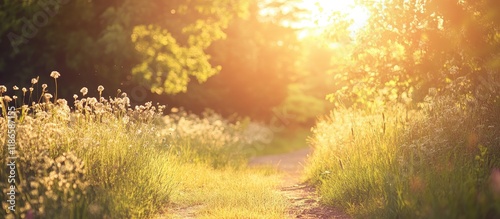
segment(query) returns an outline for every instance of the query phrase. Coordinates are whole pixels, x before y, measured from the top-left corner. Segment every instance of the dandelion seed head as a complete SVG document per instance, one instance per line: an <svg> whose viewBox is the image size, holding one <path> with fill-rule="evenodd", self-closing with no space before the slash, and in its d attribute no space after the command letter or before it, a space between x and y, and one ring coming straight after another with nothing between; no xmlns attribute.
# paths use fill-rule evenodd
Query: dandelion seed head
<svg viewBox="0 0 500 219"><path fill-rule="evenodd" d="M50 75L50 77L52 77L56 79L60 77L60 73L57 71L52 71Z"/></svg>
<svg viewBox="0 0 500 219"><path fill-rule="evenodd" d="M88 103L91 105L93 105L97 103L98 102L97 99L92 97L93 98L88 98Z"/></svg>
<svg viewBox="0 0 500 219"><path fill-rule="evenodd" d="M58 98L57 103L63 106L67 105L67 101L64 99L59 99Z"/></svg>
<svg viewBox="0 0 500 219"><path fill-rule="evenodd" d="M130 99L129 98L125 96L123 99L126 105L129 106L130 106Z"/></svg>
<svg viewBox="0 0 500 219"><path fill-rule="evenodd" d="M80 91L84 97L88 92L88 89L85 87L83 87Z"/></svg>

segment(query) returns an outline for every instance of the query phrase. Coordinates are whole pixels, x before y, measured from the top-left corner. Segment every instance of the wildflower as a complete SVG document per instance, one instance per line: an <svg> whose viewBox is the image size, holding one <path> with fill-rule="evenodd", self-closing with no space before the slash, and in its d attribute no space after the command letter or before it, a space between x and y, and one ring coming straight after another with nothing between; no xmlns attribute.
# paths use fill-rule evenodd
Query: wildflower
<svg viewBox="0 0 500 219"><path fill-rule="evenodd" d="M42 84L42 89L44 90L49 86L47 84Z"/></svg>
<svg viewBox="0 0 500 219"><path fill-rule="evenodd" d="M123 99L125 104L127 105L125 106L130 106L130 99L129 98L125 96Z"/></svg>
<svg viewBox="0 0 500 219"><path fill-rule="evenodd" d="M23 94L27 92L27 90L24 86L22 89Z"/></svg>
<svg viewBox="0 0 500 219"><path fill-rule="evenodd" d="M13 90L17 90L16 91L20 89L18 87L14 85L13 88Z"/></svg>
<svg viewBox="0 0 500 219"><path fill-rule="evenodd" d="M84 96L88 93L88 89L85 87L83 87L80 91L83 95Z"/></svg>
<svg viewBox="0 0 500 219"><path fill-rule="evenodd" d="M97 99L95 98L88 98L88 103L91 105L93 105L97 103Z"/></svg>
<svg viewBox="0 0 500 219"><path fill-rule="evenodd" d="M60 77L60 73L57 71L52 71L50 75L50 77L52 77L56 79L59 77Z"/></svg>
<svg viewBox="0 0 500 219"><path fill-rule="evenodd" d="M44 95L46 99L51 99L53 96L49 93L47 93Z"/></svg>
<svg viewBox="0 0 500 219"><path fill-rule="evenodd" d="M34 84L38 83L38 76L37 78L33 78L31 79L31 83Z"/></svg>
<svg viewBox="0 0 500 219"><path fill-rule="evenodd" d="M12 98L15 100L18 98L15 94Z"/></svg>
<svg viewBox="0 0 500 219"><path fill-rule="evenodd" d="M0 85L0 94L3 93L5 93L7 90L6 86L2 85Z"/></svg>
<svg viewBox="0 0 500 219"><path fill-rule="evenodd" d="M125 92L121 94L122 98L128 97L127 96L127 92L126 94Z"/></svg>
<svg viewBox="0 0 500 219"><path fill-rule="evenodd" d="M101 85L99 85L97 89L100 93L101 92L104 90L104 87Z"/></svg>
<svg viewBox="0 0 500 219"><path fill-rule="evenodd" d="M67 105L67 101L64 99L58 99L57 102L59 105L66 106Z"/></svg>
<svg viewBox="0 0 500 219"><path fill-rule="evenodd" d="M79 97L78 96L77 94L74 94L73 97L75 100Z"/></svg>
<svg viewBox="0 0 500 219"><path fill-rule="evenodd" d="M34 90L33 86L32 88L31 86L29 89L30 92L33 92Z"/></svg>

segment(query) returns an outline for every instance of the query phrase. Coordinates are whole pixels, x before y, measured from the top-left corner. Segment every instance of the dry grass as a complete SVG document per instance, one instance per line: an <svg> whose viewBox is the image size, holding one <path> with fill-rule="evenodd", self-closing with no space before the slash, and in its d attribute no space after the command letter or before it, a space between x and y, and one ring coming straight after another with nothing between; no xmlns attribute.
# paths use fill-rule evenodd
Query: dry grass
<svg viewBox="0 0 500 219"><path fill-rule="evenodd" d="M0 104L2 112L0 122L0 145L6 145L8 120L7 115L9 107L15 107L17 165L17 186L16 216L8 211L6 190L0 194L3 209L0 213L1 218L25 217L31 215L42 218L151 218L173 201L183 205L202 203L207 206L200 214L211 218L238 217L243 209L254 212L256 218L275 218L283 215L285 204L273 191L276 179L271 176L264 176L257 171L245 170L246 149L260 139L265 132L254 132L263 127L253 124L250 132L248 123L230 122L213 113L200 116L190 115L181 111L164 116L163 112L164 106L154 105L150 103L132 108L127 94L120 91L105 99L104 87L98 86L99 97L85 97L89 90L83 87L79 94L74 96L73 105L62 99L54 99L57 93L48 93L48 85L42 85L42 90L34 90L38 85L38 79L33 79L31 87L16 89L7 97L7 87L0 86ZM0 168L0 187L9 188L7 169ZM7 147L1 147L0 164L7 165ZM54 74L56 83L58 75Z"/></svg>
<svg viewBox="0 0 500 219"><path fill-rule="evenodd" d="M404 106L397 106L376 114L348 111L338 111L320 121L314 130L312 141L315 151L307 167L308 176L319 188L324 202L334 205L341 205L356 218L494 218L500 216L500 194L496 188L500 187L500 182L496 180L500 166L500 141L498 124L492 123L493 115L485 113L485 107L475 107L463 104L460 100L448 97L438 97L420 105L421 110L408 112Z"/></svg>

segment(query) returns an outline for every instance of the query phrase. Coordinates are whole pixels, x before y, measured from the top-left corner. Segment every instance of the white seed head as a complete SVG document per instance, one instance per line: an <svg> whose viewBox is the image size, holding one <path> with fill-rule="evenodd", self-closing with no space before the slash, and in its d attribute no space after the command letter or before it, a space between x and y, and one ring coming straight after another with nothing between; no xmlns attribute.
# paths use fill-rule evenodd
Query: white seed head
<svg viewBox="0 0 500 219"><path fill-rule="evenodd" d="M56 79L59 77L60 77L60 73L57 71L52 71L50 75L50 77L52 77Z"/></svg>
<svg viewBox="0 0 500 219"><path fill-rule="evenodd" d="M88 89L85 87L83 87L80 91L83 95L84 96L88 93Z"/></svg>

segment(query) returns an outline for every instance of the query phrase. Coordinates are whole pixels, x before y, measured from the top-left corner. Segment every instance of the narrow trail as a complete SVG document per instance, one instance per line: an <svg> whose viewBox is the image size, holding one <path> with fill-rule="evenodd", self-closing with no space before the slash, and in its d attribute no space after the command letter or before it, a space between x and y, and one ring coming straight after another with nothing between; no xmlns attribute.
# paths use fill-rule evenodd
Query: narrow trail
<svg viewBox="0 0 500 219"><path fill-rule="evenodd" d="M283 176L280 191L289 201L291 206L288 211L290 218L313 219L346 219L350 218L346 214L339 210L329 206L325 206L319 203L319 198L314 188L309 185L301 183L300 179L303 171L303 166L311 149L308 148L285 154L272 155L257 157L249 161L249 166L256 166L263 165L276 167L279 171L283 172Z"/></svg>

